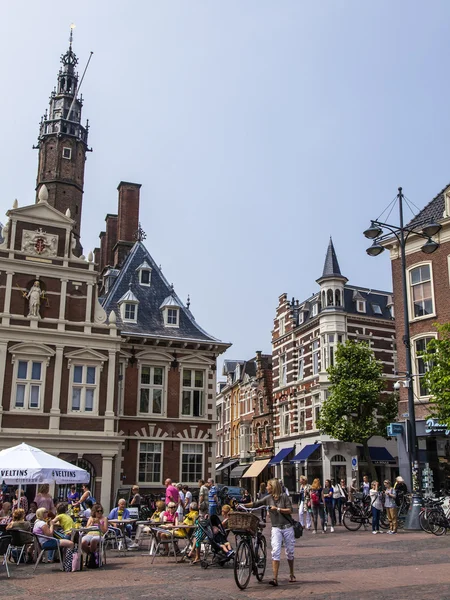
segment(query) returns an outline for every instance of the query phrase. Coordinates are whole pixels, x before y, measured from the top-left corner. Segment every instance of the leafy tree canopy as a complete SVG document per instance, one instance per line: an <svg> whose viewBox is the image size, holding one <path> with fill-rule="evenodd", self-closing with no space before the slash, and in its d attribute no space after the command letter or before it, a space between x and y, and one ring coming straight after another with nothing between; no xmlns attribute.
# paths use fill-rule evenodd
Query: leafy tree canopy
<svg viewBox="0 0 450 600"><path fill-rule="evenodd" d="M395 394L381 394L385 387L385 382L383 378L383 368L381 362L376 360L373 352L366 343L351 340L347 340L345 344L338 345L335 360L335 365L328 368L329 380L331 384L329 396L322 405L318 426L323 432L340 441L363 444L366 459L371 467L371 462L368 456L367 442L373 436L386 436L386 426L397 418L397 399Z"/></svg>
<svg viewBox="0 0 450 600"><path fill-rule="evenodd" d="M438 331L439 339L433 339L427 345L426 351L421 355L426 365L426 370L423 381L429 392L432 397L431 404L431 409L434 417L443 423L450 425L450 323L441 324L435 323L434 325Z"/></svg>

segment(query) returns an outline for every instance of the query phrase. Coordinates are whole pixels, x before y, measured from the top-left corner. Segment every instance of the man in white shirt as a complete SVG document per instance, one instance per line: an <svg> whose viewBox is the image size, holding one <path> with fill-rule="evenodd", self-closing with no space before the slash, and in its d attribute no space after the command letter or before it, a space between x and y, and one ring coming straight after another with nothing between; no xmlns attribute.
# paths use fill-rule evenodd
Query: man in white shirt
<svg viewBox="0 0 450 600"><path fill-rule="evenodd" d="M185 497L184 507L185 511L185 513L188 513L190 509L190 505L192 501L192 494L189 490L189 488L187 485L183 485L182 489Z"/></svg>

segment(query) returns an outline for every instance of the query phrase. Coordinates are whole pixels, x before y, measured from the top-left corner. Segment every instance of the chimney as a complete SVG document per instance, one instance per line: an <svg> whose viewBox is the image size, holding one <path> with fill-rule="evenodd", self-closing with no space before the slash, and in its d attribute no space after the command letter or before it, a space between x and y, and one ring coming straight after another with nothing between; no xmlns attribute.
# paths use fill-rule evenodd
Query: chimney
<svg viewBox="0 0 450 600"><path fill-rule="evenodd" d="M140 192L141 184L126 182L121 181L117 189L119 190L118 209L117 236L117 241L114 247L114 266L120 266L136 240L136 235L139 225L139 210Z"/></svg>
<svg viewBox="0 0 450 600"><path fill-rule="evenodd" d="M114 266L114 254L113 250L117 242L118 215L112 214L107 214L105 219L106 223L106 229L105 252L105 266Z"/></svg>
<svg viewBox="0 0 450 600"><path fill-rule="evenodd" d="M100 253L99 270L100 274L102 272L105 265L106 257L105 258L106 242L106 233L107 232L103 231L99 233L100 243Z"/></svg>
<svg viewBox="0 0 450 600"><path fill-rule="evenodd" d="M101 254L100 248L96 247L93 252L94 254L94 264L100 266Z"/></svg>

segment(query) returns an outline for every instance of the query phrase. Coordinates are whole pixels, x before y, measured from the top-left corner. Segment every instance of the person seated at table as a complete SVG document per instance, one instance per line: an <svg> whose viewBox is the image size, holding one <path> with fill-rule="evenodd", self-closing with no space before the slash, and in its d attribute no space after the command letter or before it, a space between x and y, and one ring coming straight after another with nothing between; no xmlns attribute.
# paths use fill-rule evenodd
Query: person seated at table
<svg viewBox="0 0 450 600"><path fill-rule="evenodd" d="M31 526L30 522L25 520L25 511L20 508L14 510L12 514L12 520L7 524L6 528L7 530L12 529L20 529L24 531L31 531Z"/></svg>
<svg viewBox="0 0 450 600"><path fill-rule="evenodd" d="M58 544L56 539L53 538L54 530L54 523L48 518L49 512L46 508L42 507L37 509L36 514L36 520L33 527L33 531L37 536L42 549L49 551L48 556L50 561L53 561L53 556ZM68 548L72 549L74 545L72 541L66 539L62 539L59 541L61 548ZM48 539L42 536L50 537L52 539Z"/></svg>
<svg viewBox="0 0 450 600"><path fill-rule="evenodd" d="M55 513L55 508L52 496L49 493L49 484L43 484L38 487L38 492L34 500L38 508L46 508L48 512Z"/></svg>
<svg viewBox="0 0 450 600"><path fill-rule="evenodd" d="M95 528L82 537L82 551L88 554L96 552L99 544L101 535L106 533L108 530L108 518L103 515L103 506L97 503L93 505L91 517L88 519L87 528Z"/></svg>
<svg viewBox="0 0 450 600"><path fill-rule="evenodd" d="M130 518L130 513L126 506L126 499L120 499L116 508L112 509L108 516L108 520L116 520L120 521L125 520ZM126 524L125 529L127 533L129 538L131 538L132 528L131 524ZM115 523L114 525L116 528L117 526Z"/></svg>
<svg viewBox="0 0 450 600"><path fill-rule="evenodd" d="M142 523L137 526L135 539L133 543L128 546L129 548L134 549L139 548L142 535L150 533L150 527ZM156 510L148 520L151 523L159 523L161 516L165 509L165 501L158 501L156 504Z"/></svg>
<svg viewBox="0 0 450 600"><path fill-rule="evenodd" d="M11 503L9 502L3 502L2 507L0 511L0 524L5 525L9 523L12 519L11 508Z"/></svg>
<svg viewBox="0 0 450 600"><path fill-rule="evenodd" d="M191 502L190 510L185 516L182 522L183 525L188 525L193 528L198 517L198 506L196 502ZM189 528L183 528L181 529L175 529L174 535L178 538L187 538L193 529Z"/></svg>
<svg viewBox="0 0 450 600"><path fill-rule="evenodd" d="M26 521L33 523L34 522L36 518L36 514L37 506L35 502L31 502L29 508L28 512L26 516Z"/></svg>
<svg viewBox="0 0 450 600"><path fill-rule="evenodd" d="M72 485L70 489L70 491L67 496L67 500L69 504L72 504L80 499L80 494L81 493L77 492L76 485Z"/></svg>
<svg viewBox="0 0 450 600"><path fill-rule="evenodd" d="M86 507L84 511L83 512L83 518L87 520L91 516L93 504L93 502L89 499L84 502L85 507Z"/></svg>
<svg viewBox="0 0 450 600"><path fill-rule="evenodd" d="M19 498L19 489L15 489L15 497L12 503L12 509L13 513L16 508L21 508L24 510L25 514L28 512L28 501L25 495L25 494L24 490L21 490L20 497L20 501Z"/></svg>
<svg viewBox="0 0 450 600"><path fill-rule="evenodd" d="M92 497L90 489L88 484L82 484L82 493L81 497L77 500L76 501L72 501L72 505L73 507L77 507L81 510L85 506L85 502L89 499L94 503L95 503L95 499Z"/></svg>
<svg viewBox="0 0 450 600"><path fill-rule="evenodd" d="M22 509L15 509L12 516L12 520L6 527L7 530L17 529L22 531L31 532L32 527L30 522L25 519L25 511ZM31 543L26 543L26 557L25 562L31 562L33 554L33 538L31 538Z"/></svg>
<svg viewBox="0 0 450 600"><path fill-rule="evenodd" d="M63 536L67 539L70 539L72 531L74 527L74 521L68 513L67 515L68 508L68 504L64 502L57 504L56 510L57 514L52 521L53 524L61 527Z"/></svg>
<svg viewBox="0 0 450 600"><path fill-rule="evenodd" d="M174 502L170 501L167 506L167 510L162 513L160 520L161 525L165 528L170 529L175 529L178 525L178 515L177 511L178 505ZM157 537L161 540L171 539L173 534L167 533L163 533L159 532ZM175 551L179 552L177 545L175 543ZM161 553L167 555L169 552Z"/></svg>

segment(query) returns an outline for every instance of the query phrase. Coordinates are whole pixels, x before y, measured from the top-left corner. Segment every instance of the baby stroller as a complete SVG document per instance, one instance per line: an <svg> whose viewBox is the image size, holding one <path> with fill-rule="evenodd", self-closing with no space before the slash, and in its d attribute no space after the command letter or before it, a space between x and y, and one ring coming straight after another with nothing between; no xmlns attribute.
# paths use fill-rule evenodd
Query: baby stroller
<svg viewBox="0 0 450 600"><path fill-rule="evenodd" d="M196 534L197 543L202 542L204 546L204 553L200 564L202 568L206 569L210 566L218 566L222 567L229 561L234 558L234 550L226 552L220 547L227 542L227 534L218 516L212 515L207 518L198 520L198 526Z"/></svg>

